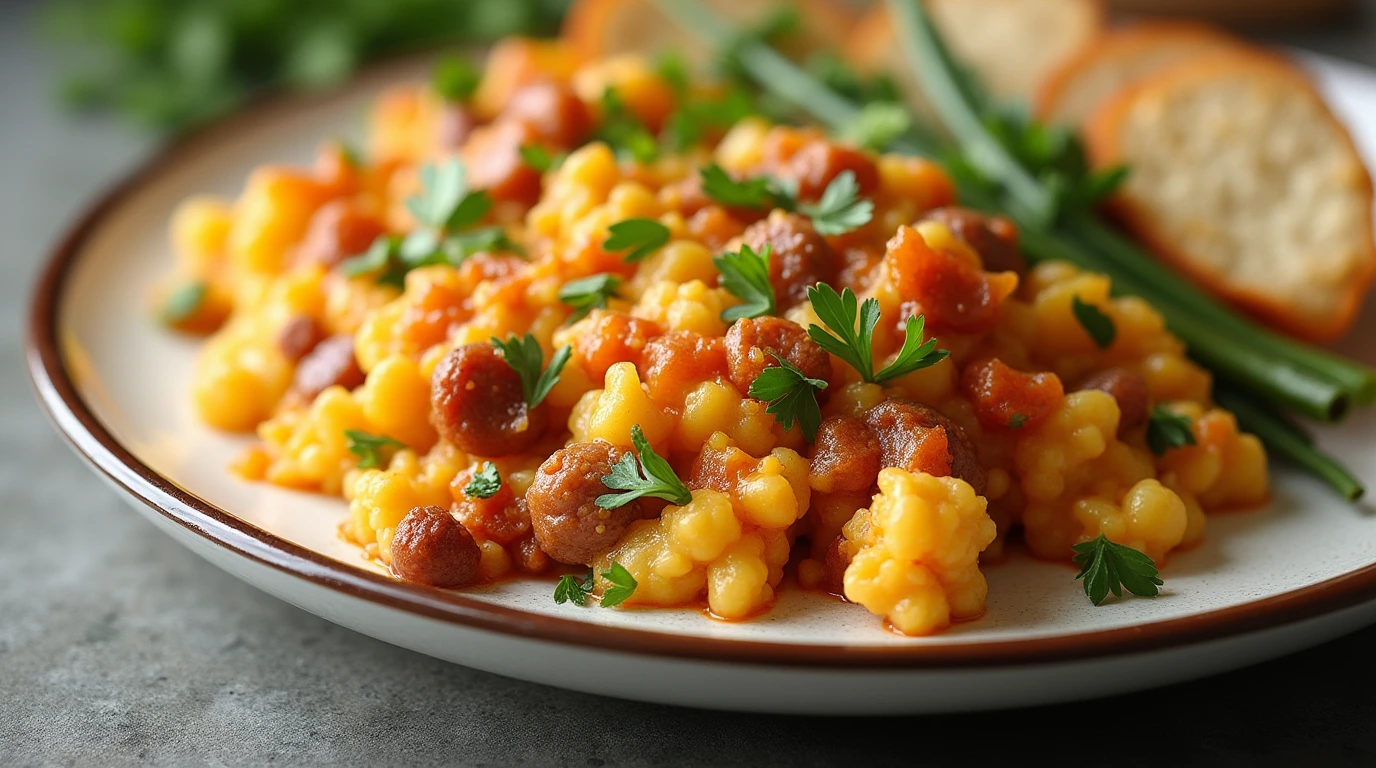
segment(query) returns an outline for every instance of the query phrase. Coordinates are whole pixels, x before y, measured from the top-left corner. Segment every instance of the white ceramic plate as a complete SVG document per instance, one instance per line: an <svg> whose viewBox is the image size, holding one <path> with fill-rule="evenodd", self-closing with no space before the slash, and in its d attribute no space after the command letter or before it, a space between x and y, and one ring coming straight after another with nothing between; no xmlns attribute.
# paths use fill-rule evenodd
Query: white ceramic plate
<svg viewBox="0 0 1376 768"><path fill-rule="evenodd" d="M1315 481L1276 466L1274 504L1262 511L1212 517L1204 546L1171 558L1162 596L1091 607L1064 567L1020 557L988 568L988 615L936 637L911 639L889 634L869 612L815 595L787 591L772 613L749 623L721 623L693 611L617 611L554 605L549 582L513 583L455 594L396 582L335 536L344 502L238 481L225 468L245 444L197 424L186 396L195 343L161 331L148 317L149 286L173 263L165 235L169 213L181 198L200 193L236 194L250 169L265 162L307 162L322 137L356 133L367 102L385 84L423 72L412 65L378 70L337 95L268 102L176 145L98 204L59 247L34 299L28 362L41 400L78 451L147 518L216 565L295 605L366 634L443 659L527 680L621 697L715 708L836 714L950 711L1025 705L1123 692L1220 672L1307 647L1376 621L1376 522L1370 506L1348 506ZM1317 60L1316 70L1368 156L1376 159L1376 75L1344 65ZM1376 411L1367 411L1337 429L1320 430L1318 439L1376 487ZM1376 314L1369 310L1344 351L1375 363Z"/></svg>

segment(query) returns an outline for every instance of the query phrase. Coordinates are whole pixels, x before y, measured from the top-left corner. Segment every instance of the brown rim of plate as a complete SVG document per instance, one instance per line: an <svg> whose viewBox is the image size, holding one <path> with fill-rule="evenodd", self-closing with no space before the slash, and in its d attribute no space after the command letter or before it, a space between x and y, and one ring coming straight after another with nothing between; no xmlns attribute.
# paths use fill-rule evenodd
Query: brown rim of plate
<svg viewBox="0 0 1376 768"><path fill-rule="evenodd" d="M611 627L517 610L472 599L458 593L409 584L323 556L248 523L180 487L139 460L114 437L78 393L58 345L57 315L66 279L93 233L131 196L184 155L225 132L311 97L279 95L267 98L219 122L176 139L107 190L62 236L38 280L30 310L25 352L31 382L50 419L75 450L107 478L174 523L242 557L357 599L475 629L601 650L693 660L823 668L935 668L1015 666L1161 650L1280 627L1376 599L1376 564L1291 592L1206 613L1135 626L1027 640L933 645L889 646L796 644L681 636L662 632ZM876 617L873 631L882 631Z"/></svg>

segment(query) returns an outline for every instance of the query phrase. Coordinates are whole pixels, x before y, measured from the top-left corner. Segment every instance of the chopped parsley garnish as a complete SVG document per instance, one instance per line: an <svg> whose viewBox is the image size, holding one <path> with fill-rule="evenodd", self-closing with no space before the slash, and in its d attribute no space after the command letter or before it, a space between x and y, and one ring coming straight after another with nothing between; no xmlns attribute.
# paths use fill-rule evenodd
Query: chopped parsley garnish
<svg viewBox="0 0 1376 768"><path fill-rule="evenodd" d="M1112 320L1104 312L1094 305L1083 301L1076 295L1072 299L1072 310L1076 318L1099 349L1106 349L1111 346L1116 337L1116 328Z"/></svg>
<svg viewBox="0 0 1376 768"><path fill-rule="evenodd" d="M448 262L456 266L469 256L479 252L501 252L524 255L523 249L509 238L502 227L494 225L451 234L440 241L439 247L446 255Z"/></svg>
<svg viewBox="0 0 1376 768"><path fill-rule="evenodd" d="M855 69L847 60L835 52L823 49L809 55L805 63L807 71L833 91L855 103L867 105L874 103L893 104L902 102L902 93L891 75L881 73L873 74L863 74Z"/></svg>
<svg viewBox="0 0 1376 768"><path fill-rule="evenodd" d="M877 152L883 151L895 140L909 131L912 127L912 119L906 108L899 104L890 102L872 102L865 105L856 117L838 133L841 138Z"/></svg>
<svg viewBox="0 0 1376 768"><path fill-rule="evenodd" d="M400 256L401 237L393 235L384 235L378 237L364 253L341 262L339 266L342 273L349 277L356 277L368 274L376 274L378 283L402 287L405 274L410 268L401 261Z"/></svg>
<svg viewBox="0 0 1376 768"><path fill-rule="evenodd" d="M622 603L634 594L638 583L625 567L613 561L609 568L600 574L610 586L605 589L599 604L605 608L613 607ZM555 602L560 605L571 602L579 606L585 606L588 596L593 592L595 581L591 571L582 577L566 574L561 576L555 586L554 595Z"/></svg>
<svg viewBox="0 0 1376 768"><path fill-rule="evenodd" d="M1029 419L1025 414L1014 412L1009 419L1008 428L1014 430L1022 428L1026 424Z"/></svg>
<svg viewBox="0 0 1376 768"><path fill-rule="evenodd" d="M601 576L610 584L604 591L599 604L605 608L613 607L622 603L633 595L638 585L636 580L626 568L618 563L612 562L609 569L602 572Z"/></svg>
<svg viewBox="0 0 1376 768"><path fill-rule="evenodd" d="M680 51L671 50L663 52L656 58L655 69L656 74L667 83L677 96L681 97L687 94L690 86L689 64Z"/></svg>
<svg viewBox="0 0 1376 768"><path fill-rule="evenodd" d="M500 489L502 485L502 479L495 464L487 460L464 487L464 494L470 497L486 499L493 497Z"/></svg>
<svg viewBox="0 0 1376 768"><path fill-rule="evenodd" d="M720 285L745 303L722 310L721 319L729 323L737 319L773 315L776 311L776 299L769 273L769 261L772 248L767 243L758 254L748 245L742 244L739 252L726 252L713 258L713 262L721 274Z"/></svg>
<svg viewBox="0 0 1376 768"><path fill-rule="evenodd" d="M582 577L570 574L561 575L556 585L554 592L554 599L556 603L562 605L569 601L581 607L586 604L587 597L592 591L594 587L593 575L590 571L586 576Z"/></svg>
<svg viewBox="0 0 1376 768"><path fill-rule="evenodd" d="M528 167L542 174L560 165L565 157L562 153L553 155L543 146L537 144L521 145L519 150L523 163Z"/></svg>
<svg viewBox="0 0 1376 768"><path fill-rule="evenodd" d="M923 342L925 331L925 316L909 316L905 322L905 335L903 344L898 354L893 361L874 376L875 382L882 384L890 380L936 364L948 356L950 351L936 348L936 338Z"/></svg>
<svg viewBox="0 0 1376 768"><path fill-rule="evenodd" d="M796 205L793 195L776 180L768 177L750 177L738 180L731 177L717 164L709 164L699 170L703 193L716 202L728 207L760 209L769 206L792 210Z"/></svg>
<svg viewBox="0 0 1376 768"><path fill-rule="evenodd" d="M710 198L727 207L760 209L769 207L798 212L810 218L815 229L822 235L838 235L864 225L872 219L874 207L872 201L859 197L859 188L854 173L848 170L840 173L830 182L817 203L801 203L797 201L796 186L787 181L763 176L733 179L719 166L714 164L703 167L700 171L703 192Z"/></svg>
<svg viewBox="0 0 1376 768"><path fill-rule="evenodd" d="M160 316L163 323L169 325L174 325L185 321L195 314L204 303L209 293L209 285L202 281L192 281L179 286L168 295L161 309Z"/></svg>
<svg viewBox="0 0 1376 768"><path fill-rule="evenodd" d="M645 438L640 425L634 425L630 431L635 452L625 452L618 462L612 465L610 473L600 479L608 489L624 492L603 494L596 497L595 504L604 509L614 509L645 496L660 498L679 506L689 503L692 498L691 492L677 476L666 460L657 454Z"/></svg>
<svg viewBox="0 0 1376 768"><path fill-rule="evenodd" d="M872 219L874 206L872 201L859 197L859 188L854 172L847 170L837 175L828 185L817 204L798 204L798 211L811 219L814 229L822 235L838 235L864 225Z"/></svg>
<svg viewBox="0 0 1376 768"><path fill-rule="evenodd" d="M484 190L468 190L466 170L462 162L455 158L441 164L426 164L419 170L422 192L406 200L407 207L417 220L436 229L449 231L463 229L476 223L491 209L492 201Z"/></svg>
<svg viewBox="0 0 1376 768"><path fill-rule="evenodd" d="M634 263L642 261L654 251L668 243L671 236L669 228L655 220L643 218L632 218L612 224L609 228L609 235L601 247L608 252L629 251L622 259L627 263Z"/></svg>
<svg viewBox="0 0 1376 768"><path fill-rule="evenodd" d="M857 370L866 383L882 383L935 364L948 357L949 351L936 348L936 338L923 342L925 320L922 315L906 318L904 343L894 361L875 374L873 366L872 336L881 314L878 301L872 298L860 303L854 293L847 287L839 294L828 285L820 283L808 289L808 296L816 315L825 327L810 325L807 330L810 338Z"/></svg>
<svg viewBox="0 0 1376 768"><path fill-rule="evenodd" d="M408 208L423 226L403 237L388 234L378 237L366 252L342 262L339 268L347 277L375 274L378 283L402 287L405 276L412 269L435 264L459 265L473 253L498 250L519 253L521 249L509 240L501 226L472 228L491 208L492 200L484 191L467 189L465 168L457 159L438 165L425 165L420 172L422 192L407 199Z"/></svg>
<svg viewBox="0 0 1376 768"><path fill-rule="evenodd" d="M363 469L376 468L384 465L384 455L391 450L406 447L403 443L385 435L375 435L359 430L344 430L348 450L359 459L357 466Z"/></svg>
<svg viewBox="0 0 1376 768"><path fill-rule="evenodd" d="M559 289L558 297L561 302L575 310L566 321L573 324L585 316L593 309L606 307L609 299L617 296L622 281L620 277L612 274L599 274L567 282Z"/></svg>
<svg viewBox="0 0 1376 768"><path fill-rule="evenodd" d="M728 129L737 122L755 112L755 107L747 93L739 87L730 87L720 97L709 99L681 95L679 105L666 120L663 132L663 143L673 151L681 153L699 143L708 132Z"/></svg>
<svg viewBox="0 0 1376 768"><path fill-rule="evenodd" d="M433 87L445 100L455 102L465 102L474 94L481 80L481 73L474 62L464 56L447 56L436 63L432 79Z"/></svg>
<svg viewBox="0 0 1376 768"><path fill-rule="evenodd" d="M542 371L543 361L543 351L539 343L532 334L526 333L523 338L513 334L505 341L492 337L491 342L502 354L505 360L517 373L521 381L525 401L530 408L534 408L541 403L558 380L561 371L570 358L571 350L569 345L562 346L552 354L549 366Z"/></svg>
<svg viewBox="0 0 1376 768"><path fill-rule="evenodd" d="M1152 559L1138 550L1112 542L1101 533L1096 539L1073 546L1074 553L1073 562L1082 567L1075 580L1082 580L1085 593L1096 606L1102 604L1110 592L1117 597L1121 597L1123 588L1135 596L1146 597L1156 596L1163 582Z"/></svg>
<svg viewBox="0 0 1376 768"><path fill-rule="evenodd" d="M1161 456L1171 449L1197 444L1189 417L1172 411L1165 404L1155 404L1149 416L1146 436L1148 445L1154 454Z"/></svg>
<svg viewBox="0 0 1376 768"><path fill-rule="evenodd" d="M640 163L650 163L658 157L659 149L655 136L648 130L635 113L628 109L613 88L608 88L604 91L601 103L603 119L597 136L611 147L619 156L628 157Z"/></svg>
<svg viewBox="0 0 1376 768"><path fill-rule="evenodd" d="M982 115L984 127L995 141L1041 183L1047 193L1045 203L1033 213L1040 222L1052 223L1068 212L1091 209L1113 194L1128 175L1128 168L1119 165L1098 169L1092 169L1082 142L1074 129L1063 126L1038 124L1024 110L1014 107L997 107Z"/></svg>
<svg viewBox="0 0 1376 768"><path fill-rule="evenodd" d="M826 381L807 377L801 370L771 351L770 355L780 364L776 367L770 367L761 372L749 386L750 397L767 402L766 412L774 416L776 420L785 430L791 429L795 421L799 424L808 443L813 443L822 419L816 393L829 385Z"/></svg>

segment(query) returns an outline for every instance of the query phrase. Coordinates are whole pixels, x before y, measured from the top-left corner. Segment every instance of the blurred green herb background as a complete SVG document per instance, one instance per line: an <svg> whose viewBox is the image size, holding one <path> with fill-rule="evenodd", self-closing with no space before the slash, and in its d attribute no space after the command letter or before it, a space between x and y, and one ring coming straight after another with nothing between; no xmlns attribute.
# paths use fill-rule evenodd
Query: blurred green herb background
<svg viewBox="0 0 1376 768"><path fill-rule="evenodd" d="M75 109L114 111L142 125L162 129L177 129L220 115L266 87L319 88L338 83L370 58L448 43L481 42L516 33L538 35L555 33L570 0L61 0L44 17L45 33L62 48L69 66L61 87L62 99Z"/></svg>

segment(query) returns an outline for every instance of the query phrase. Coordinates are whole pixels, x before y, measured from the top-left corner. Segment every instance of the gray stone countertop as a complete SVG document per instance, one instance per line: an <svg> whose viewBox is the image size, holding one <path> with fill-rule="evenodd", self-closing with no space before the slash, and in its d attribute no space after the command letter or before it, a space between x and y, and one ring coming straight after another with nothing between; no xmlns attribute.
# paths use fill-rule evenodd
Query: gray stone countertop
<svg viewBox="0 0 1376 768"><path fill-rule="evenodd" d="M214 765L415 764L629 766L1050 764L1132 766L1201 765L1376 765L1376 675L1376 628L1292 657L1190 684L1094 702L997 713L917 718L815 719L705 712L611 700L519 682L447 664L354 633L263 594L210 566L137 517L78 460L40 415L22 370L21 332L33 272L63 226L102 188L152 149L151 140L114 124L59 115L51 105L53 54L41 48L29 23L33 4L0 2L0 430L0 765ZM1376 65L1376 22L1368 15L1279 40Z"/></svg>

